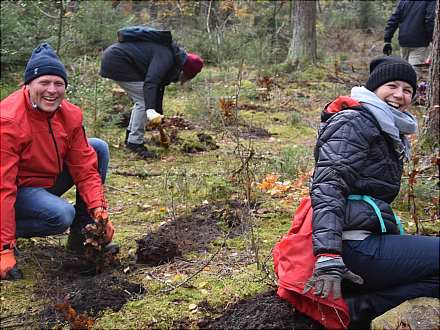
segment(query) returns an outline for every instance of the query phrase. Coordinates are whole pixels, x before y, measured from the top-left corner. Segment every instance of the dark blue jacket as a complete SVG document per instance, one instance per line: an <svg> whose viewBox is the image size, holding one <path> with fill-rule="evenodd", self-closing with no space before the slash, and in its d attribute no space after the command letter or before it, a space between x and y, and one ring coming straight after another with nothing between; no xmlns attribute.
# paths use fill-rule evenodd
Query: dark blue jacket
<svg viewBox="0 0 440 330"><path fill-rule="evenodd" d="M395 151L389 137L382 132L375 118L364 108L356 110L347 109L330 115L324 113L322 118L324 122L320 129L315 151L315 168L310 191L313 210L313 243L315 256L322 253L342 254L342 231L357 230L364 230L377 234L381 234L380 222L372 207L364 201L347 201L348 195L367 195L372 197L381 212L387 232L391 234L398 234L399 230L390 205L399 193L403 166L403 162Z"/></svg>
<svg viewBox="0 0 440 330"><path fill-rule="evenodd" d="M432 40L435 18L435 8L436 0L426 1L420 1L400 0L392 15L390 17L385 27L384 42L391 42L395 31L399 27L399 34L398 38L400 46L412 48L417 47L427 47Z"/></svg>
<svg viewBox="0 0 440 330"><path fill-rule="evenodd" d="M176 45L167 46L152 42L137 41L139 42L130 42L116 43L108 47L104 52L102 57L100 73L101 76L107 78L117 81L138 82L143 81L144 98L146 109L154 109L159 113L163 113L162 105L165 86L173 82L177 82L181 71L182 64L179 56L182 51Z"/></svg>

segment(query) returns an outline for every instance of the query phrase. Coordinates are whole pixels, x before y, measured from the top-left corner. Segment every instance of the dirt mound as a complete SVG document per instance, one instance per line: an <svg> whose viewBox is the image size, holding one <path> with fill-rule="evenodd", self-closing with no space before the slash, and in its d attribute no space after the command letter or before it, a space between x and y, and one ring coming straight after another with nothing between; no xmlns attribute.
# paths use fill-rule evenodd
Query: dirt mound
<svg viewBox="0 0 440 330"><path fill-rule="evenodd" d="M131 282L120 269L107 269L101 274L94 276L84 276L84 269L87 269L87 263L77 256L70 253L61 245L51 245L47 241L44 245L36 245L31 247L32 253L22 250L22 258L29 258L29 254L38 261L40 268L46 272L35 288L32 294L34 300L44 302L45 309L34 315L29 315L36 328L52 328L65 322L65 318L56 308L57 304L68 302L78 314L86 314L93 318L106 309L117 311L129 300L135 299L146 291L141 284Z"/></svg>
<svg viewBox="0 0 440 330"><path fill-rule="evenodd" d="M267 130L261 127L249 126L244 126L239 128L239 136L242 138L252 139L267 138L272 137L270 136L274 135Z"/></svg>
<svg viewBox="0 0 440 330"><path fill-rule="evenodd" d="M134 299L145 292L145 290L142 285L130 282L119 275L101 274L100 275L88 278L79 277L74 280L64 280L59 277L55 285L51 285L50 290L44 286L37 289L36 295L44 296L44 301L54 301L38 316L40 328L52 327L59 322L64 320L63 316L56 310L56 305L65 301L69 302L73 309L79 314L85 314L91 317L96 317L102 310L109 309L116 311L120 310L125 303L129 300Z"/></svg>
<svg viewBox="0 0 440 330"><path fill-rule="evenodd" d="M261 139L268 138L276 134L271 133L267 130L265 128L253 125L243 120L239 121L241 122L234 124L236 125L230 125L229 124L228 129L234 136L238 136L245 139Z"/></svg>
<svg viewBox="0 0 440 330"><path fill-rule="evenodd" d="M176 257L178 257L182 255L176 243L168 238L163 236L163 233L154 234L148 235L141 240L138 241L138 248L136 254L137 260L136 258L137 263L145 264L152 266L159 265L171 261Z"/></svg>
<svg viewBox="0 0 440 330"><path fill-rule="evenodd" d="M324 328L307 317L295 311L293 307L287 302L279 298L274 291L269 291L248 299L241 300L235 304L227 308L223 315L213 320L204 320L198 323L198 327L205 329L322 329Z"/></svg>
<svg viewBox="0 0 440 330"><path fill-rule="evenodd" d="M209 243L220 237L224 236L225 232L221 229L220 224L223 223L231 229L228 237L233 237L240 234L246 229L245 226L237 226L240 222L240 209L244 206L238 201L231 200L225 203L219 202L200 206L193 209L190 215L180 217L161 226L156 232L150 233L141 239L137 241L138 248L136 254L138 263L145 263L149 265L157 265L171 261L176 257L186 252L193 251L205 251L208 247Z"/></svg>
<svg viewBox="0 0 440 330"><path fill-rule="evenodd" d="M195 125L190 121L186 119L179 115L175 115L177 116L165 117L162 126L165 128L177 128L181 130L191 130L195 128Z"/></svg>
<svg viewBox="0 0 440 330"><path fill-rule="evenodd" d="M218 149L220 147L216 143L214 139L211 135L204 133L198 133L188 137L184 140L181 141L181 145L180 149L184 152L189 153L194 153Z"/></svg>

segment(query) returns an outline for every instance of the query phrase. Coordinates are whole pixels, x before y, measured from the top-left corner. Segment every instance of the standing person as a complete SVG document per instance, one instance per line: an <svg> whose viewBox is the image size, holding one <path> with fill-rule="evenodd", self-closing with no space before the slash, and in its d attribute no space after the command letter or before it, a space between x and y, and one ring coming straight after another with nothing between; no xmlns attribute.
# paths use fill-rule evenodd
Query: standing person
<svg viewBox="0 0 440 330"><path fill-rule="evenodd" d="M0 267L1 279L16 279L21 277L21 272L17 269L14 251L17 237L40 237L64 233L70 226L70 231L67 248L77 252L83 252L85 236L82 230L86 225L99 222L105 226L106 243L110 243L114 232L113 227L107 216L107 202L104 195L104 185L109 159L108 145L100 139L87 139L83 125L83 117L81 109L64 99L66 86L68 82L65 68L51 46L45 42L34 49L25 69L23 87L9 95L0 103L1 137L1 157L0 176L1 180ZM75 207L59 197L74 185L77 189L76 202Z"/></svg>
<svg viewBox="0 0 440 330"><path fill-rule="evenodd" d="M134 103L129 124L127 129L126 144L126 149L136 154L142 158L156 157L156 155L145 147L144 142L145 126L148 120L152 124L160 123L163 116L163 100L165 87L171 83L179 81L183 83L195 77L201 70L203 66L203 61L197 54L187 53L172 43L168 45L154 41L124 41L120 41L107 48L103 53L100 72L101 76L116 81L127 93Z"/></svg>
<svg viewBox="0 0 440 330"><path fill-rule="evenodd" d="M409 299L420 297L439 297L439 237L404 235L399 219L392 210L391 204L399 193L404 161L410 158L410 145L406 136L417 132L417 120L407 111L416 90L416 73L411 65L399 57L389 56L375 59L370 63L370 75L364 87L354 87L351 91L351 97L341 96L327 106L320 117L322 121L315 150L315 166L310 189L310 197L301 204L295 216L303 222L301 230L297 230L299 222L293 224L290 238L286 238L276 246L275 265L280 285L279 294L301 311L327 326L335 328L345 328L347 319L351 319L350 327L355 329L369 328L370 320ZM300 244L313 251L293 249L294 244ZM341 304L341 286L345 303ZM336 308L344 313L335 313ZM306 261L304 255L311 255Z"/></svg>
<svg viewBox="0 0 440 330"><path fill-rule="evenodd" d="M400 48L401 57L408 61L411 65L416 66L425 63L429 56L429 46L432 41L435 19L435 10L436 0L426 1L400 0L397 5L394 11L388 20L385 28L383 53L389 56L392 52L391 42L396 29L399 29L399 35L398 37Z"/></svg>

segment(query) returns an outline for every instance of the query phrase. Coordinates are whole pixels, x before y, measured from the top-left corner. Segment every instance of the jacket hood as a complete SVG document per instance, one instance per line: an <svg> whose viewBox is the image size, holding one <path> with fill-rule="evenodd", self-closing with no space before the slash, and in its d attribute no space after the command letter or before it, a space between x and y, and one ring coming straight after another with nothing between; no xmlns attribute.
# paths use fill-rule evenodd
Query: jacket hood
<svg viewBox="0 0 440 330"><path fill-rule="evenodd" d="M321 114L321 122L325 122L335 114L343 110L348 109L352 109L361 110L362 108L361 103L356 100L352 98L349 96L339 96L333 101L325 105L325 106Z"/></svg>

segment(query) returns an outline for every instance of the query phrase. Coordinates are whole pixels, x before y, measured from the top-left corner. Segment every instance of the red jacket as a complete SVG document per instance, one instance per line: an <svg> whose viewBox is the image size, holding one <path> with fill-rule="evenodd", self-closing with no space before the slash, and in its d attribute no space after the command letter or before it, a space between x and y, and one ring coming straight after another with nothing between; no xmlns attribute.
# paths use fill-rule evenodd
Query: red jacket
<svg viewBox="0 0 440 330"><path fill-rule="evenodd" d="M303 293L305 284L312 275L314 266L316 259L313 254L312 237L312 219L313 213L310 196L301 200L298 208L295 213L291 228L288 233L275 246L273 250L274 264L274 268L278 281L278 295L289 302L300 312L319 322L327 329L344 329L348 326L350 319L348 307L344 299L335 300L330 296L324 299L314 295L313 290Z"/></svg>
<svg viewBox="0 0 440 330"><path fill-rule="evenodd" d="M0 102L0 130L1 134L0 147L1 152L0 173L0 194L1 206L0 229L0 251L5 244L15 243L16 234L15 211L16 192L18 187L38 187L49 188L53 186L59 174L63 171L63 166L67 167L80 194L89 210L104 205L105 201L103 187L97 166L97 156L93 149L88 143L82 123L83 116L80 108L65 100L61 102L60 108L54 113L43 112L35 109L31 106L27 89L23 87Z"/></svg>

